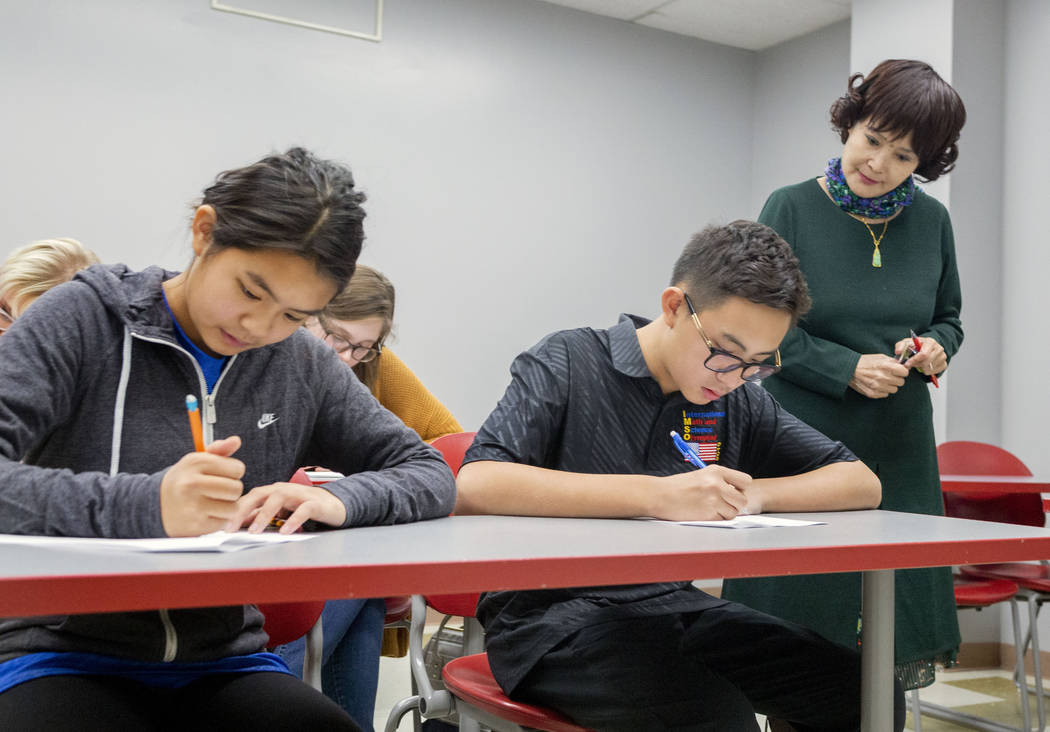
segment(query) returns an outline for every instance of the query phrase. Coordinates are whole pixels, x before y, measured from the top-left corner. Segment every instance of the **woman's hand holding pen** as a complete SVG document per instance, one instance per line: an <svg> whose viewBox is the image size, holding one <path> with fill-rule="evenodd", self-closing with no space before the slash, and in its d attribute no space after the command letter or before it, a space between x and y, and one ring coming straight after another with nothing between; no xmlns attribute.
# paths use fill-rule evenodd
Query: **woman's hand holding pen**
<svg viewBox="0 0 1050 732"><path fill-rule="evenodd" d="M897 392L904 383L908 373L907 367L888 355L882 354L865 354L860 357L853 376L849 382L849 387L861 394L872 399L884 398Z"/></svg>
<svg viewBox="0 0 1050 732"><path fill-rule="evenodd" d="M751 508L749 501L752 478L746 473L716 465L712 465L700 470L693 470L661 478L664 491L658 491L655 504L648 516L675 521L729 519Z"/></svg>
<svg viewBox="0 0 1050 732"><path fill-rule="evenodd" d="M275 517L284 520L279 529L280 534L296 532L309 519L333 526L341 526L346 520L346 509L342 502L330 492L321 487L294 483L281 482L254 488L239 499L235 513L229 519L225 527L226 531L236 531L250 522L248 531L254 533L262 532Z"/></svg>
<svg viewBox="0 0 1050 732"><path fill-rule="evenodd" d="M231 456L242 446L240 437L232 436L211 443L203 452L188 453L167 470L161 483L160 498L162 524L168 536L195 536L220 530L235 512L243 489L241 479L245 471L244 463Z"/></svg>
<svg viewBox="0 0 1050 732"><path fill-rule="evenodd" d="M932 375L940 375L947 367L947 357L943 347L934 339L929 337L917 337L922 349L904 361L903 366L910 368L915 368L921 373ZM897 355L901 354L911 345L914 349L912 337L908 337L896 342L894 350Z"/></svg>

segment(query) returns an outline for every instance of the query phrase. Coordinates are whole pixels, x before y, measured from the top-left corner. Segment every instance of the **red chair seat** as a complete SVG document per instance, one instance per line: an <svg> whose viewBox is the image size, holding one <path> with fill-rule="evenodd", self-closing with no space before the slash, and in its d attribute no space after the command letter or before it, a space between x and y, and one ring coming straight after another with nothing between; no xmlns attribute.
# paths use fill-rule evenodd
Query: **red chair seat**
<svg viewBox="0 0 1050 732"><path fill-rule="evenodd" d="M464 617L475 617L476 608L480 593L464 593L462 594L434 595L425 596L427 604L441 614Z"/></svg>
<svg viewBox="0 0 1050 732"><path fill-rule="evenodd" d="M957 605L961 607L984 607L1007 600L1017 592L1018 588L1017 584L1011 581L996 579L976 579L955 575L954 580L954 592Z"/></svg>
<svg viewBox="0 0 1050 732"><path fill-rule="evenodd" d="M960 567L960 572L966 577L980 579L1002 579L1014 582L1022 588L1037 592L1050 593L1050 569L1040 564L1029 564L1016 562L975 565L968 565Z"/></svg>
<svg viewBox="0 0 1050 732"><path fill-rule="evenodd" d="M316 622L324 607L324 601L305 601L301 602L258 604L258 608L264 614L264 629L269 636L268 649L294 641L306 634Z"/></svg>
<svg viewBox="0 0 1050 732"><path fill-rule="evenodd" d="M410 614L411 608L411 596L397 596L385 598L385 617L384 624L387 625L399 622L403 620Z"/></svg>
<svg viewBox="0 0 1050 732"><path fill-rule="evenodd" d="M500 718L523 726L548 732L587 732L587 728L579 726L563 715L555 711L511 700L502 691L492 675L486 652L452 659L443 667L442 676L446 687L453 695L469 704Z"/></svg>

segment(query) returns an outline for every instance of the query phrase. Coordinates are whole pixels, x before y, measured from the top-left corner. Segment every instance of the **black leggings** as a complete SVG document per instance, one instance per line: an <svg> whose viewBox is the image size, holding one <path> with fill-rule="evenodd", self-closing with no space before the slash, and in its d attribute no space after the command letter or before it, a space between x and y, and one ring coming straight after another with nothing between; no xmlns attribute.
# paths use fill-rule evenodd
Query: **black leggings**
<svg viewBox="0 0 1050 732"><path fill-rule="evenodd" d="M103 730L155 730L159 731L212 730L298 730L307 729L360 731L357 726L338 705L293 676L275 672L216 673L177 689L151 687L136 681L110 676L49 676L22 683L0 694L0 727L11 730L51 732Z"/></svg>

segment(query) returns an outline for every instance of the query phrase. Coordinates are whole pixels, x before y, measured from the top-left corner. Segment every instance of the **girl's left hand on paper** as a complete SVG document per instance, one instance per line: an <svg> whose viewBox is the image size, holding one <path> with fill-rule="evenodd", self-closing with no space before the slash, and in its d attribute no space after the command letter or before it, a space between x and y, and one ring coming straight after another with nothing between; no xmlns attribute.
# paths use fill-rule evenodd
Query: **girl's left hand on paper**
<svg viewBox="0 0 1050 732"><path fill-rule="evenodd" d="M944 349L935 339L928 337L919 337L921 350L914 354L903 363L905 367L917 369L920 373L938 375L947 368L947 359ZM909 337L896 342L894 349L896 354L902 354L905 348L910 346L914 347L913 339Z"/></svg>
<svg viewBox="0 0 1050 732"><path fill-rule="evenodd" d="M281 518L284 522L278 530L282 534L297 532L308 519L333 526L340 526L346 521L346 509L342 502L331 493L321 487L296 483L280 482L268 485L256 487L240 498L234 515L228 520L225 530L236 531L248 524L248 532L259 533L266 529L273 518Z"/></svg>

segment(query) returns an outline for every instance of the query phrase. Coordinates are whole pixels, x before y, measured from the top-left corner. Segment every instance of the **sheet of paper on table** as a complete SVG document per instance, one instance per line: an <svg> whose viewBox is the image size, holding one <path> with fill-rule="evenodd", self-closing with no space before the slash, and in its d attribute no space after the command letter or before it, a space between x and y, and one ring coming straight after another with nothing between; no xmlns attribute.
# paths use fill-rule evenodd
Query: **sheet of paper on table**
<svg viewBox="0 0 1050 732"><path fill-rule="evenodd" d="M689 526L698 526L737 529L748 528L789 527L819 525L827 522L784 518L776 516L764 515L740 515L732 519L726 520L696 521L663 521L667 523ZM656 521L660 519L650 519Z"/></svg>
<svg viewBox="0 0 1050 732"><path fill-rule="evenodd" d="M0 544L13 544L34 546L116 550L131 552L232 552L253 547L312 539L316 534L303 533L283 534L275 532L252 534L245 531L233 532L219 531L195 537L120 539L0 534Z"/></svg>

